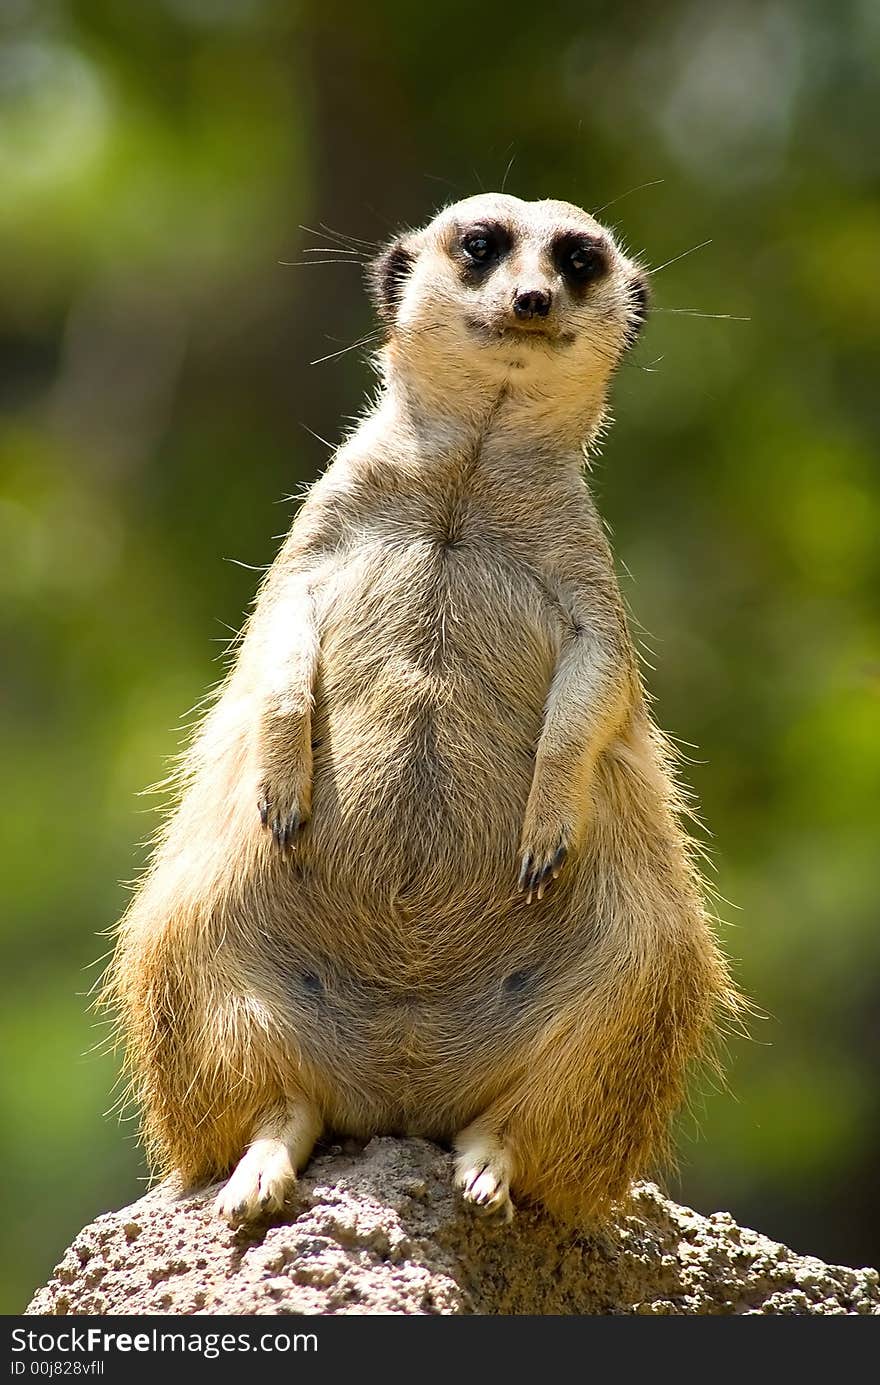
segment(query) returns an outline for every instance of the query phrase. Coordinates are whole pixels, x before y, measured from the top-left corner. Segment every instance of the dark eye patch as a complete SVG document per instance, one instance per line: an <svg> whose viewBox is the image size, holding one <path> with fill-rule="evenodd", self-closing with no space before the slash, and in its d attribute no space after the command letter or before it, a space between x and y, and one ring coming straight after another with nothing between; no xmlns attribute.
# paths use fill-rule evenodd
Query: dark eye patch
<svg viewBox="0 0 880 1385"><path fill-rule="evenodd" d="M609 262L608 249L602 238L576 233L563 233L553 242L552 255L556 269L571 287L584 287L607 274Z"/></svg>
<svg viewBox="0 0 880 1385"><path fill-rule="evenodd" d="M509 253L513 240L505 227L494 223L480 223L463 230L459 235L455 252L460 261L464 277L475 282L489 272Z"/></svg>

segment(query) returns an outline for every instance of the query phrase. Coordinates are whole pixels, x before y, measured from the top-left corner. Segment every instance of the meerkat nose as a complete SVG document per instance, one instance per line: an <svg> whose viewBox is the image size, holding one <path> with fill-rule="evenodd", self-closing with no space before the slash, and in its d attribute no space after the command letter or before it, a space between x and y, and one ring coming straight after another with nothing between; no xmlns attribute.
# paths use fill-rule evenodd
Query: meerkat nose
<svg viewBox="0 0 880 1385"><path fill-rule="evenodd" d="M547 317L551 306L552 298L550 291L539 289L525 291L517 290L514 296L514 312L519 319L527 320L536 317Z"/></svg>

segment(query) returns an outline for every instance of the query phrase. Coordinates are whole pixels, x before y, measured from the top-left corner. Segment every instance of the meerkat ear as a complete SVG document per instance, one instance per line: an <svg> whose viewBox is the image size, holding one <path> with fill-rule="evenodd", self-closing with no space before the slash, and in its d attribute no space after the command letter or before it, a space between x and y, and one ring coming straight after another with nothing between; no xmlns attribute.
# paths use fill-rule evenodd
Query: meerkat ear
<svg viewBox="0 0 880 1385"><path fill-rule="evenodd" d="M634 345L646 320L650 306L651 292L647 273L640 269L634 272L628 286L629 312L626 333L626 348Z"/></svg>
<svg viewBox="0 0 880 1385"><path fill-rule="evenodd" d="M404 285L415 261L415 254L404 238L393 240L367 267L367 284L370 295L379 316L384 323L391 325L394 321Z"/></svg>

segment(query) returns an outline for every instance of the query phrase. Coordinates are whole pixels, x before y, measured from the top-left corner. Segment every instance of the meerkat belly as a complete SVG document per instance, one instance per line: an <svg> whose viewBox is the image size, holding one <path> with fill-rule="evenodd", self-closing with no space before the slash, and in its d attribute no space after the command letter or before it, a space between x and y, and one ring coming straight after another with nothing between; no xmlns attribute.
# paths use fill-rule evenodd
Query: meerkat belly
<svg viewBox="0 0 880 1385"><path fill-rule="evenodd" d="M320 674L314 721L315 750L313 844L316 858L326 852L338 876L348 874L363 884L365 873L406 899L420 894L474 896L510 884L556 650L553 616L537 583L480 550L421 541L402 546L379 544L362 548L323 597Z"/></svg>
<svg viewBox="0 0 880 1385"><path fill-rule="evenodd" d="M521 1072L546 1020L560 959L532 957L526 962L526 948L513 947L509 955L479 969L451 967L443 985L393 984L356 974L351 957L337 955L310 962L314 970L289 978L284 997L288 1006L293 997L298 1054L318 1074L330 1124L341 1133L364 1134L376 1131L450 1137L482 1109L499 1084Z"/></svg>
<svg viewBox="0 0 880 1385"><path fill-rule="evenodd" d="M515 890L521 831L556 653L555 616L532 578L467 547L442 549L428 543L363 550L321 596L321 664L313 723L314 757L313 814L301 851L304 890L301 921L293 930L284 919L274 948L303 1054L329 1076L341 1102L335 1121L360 1111L365 1126L439 1133L462 1117L463 1108L444 1106L445 1098L489 1088L500 1065L527 1051L555 973L565 965L551 956L560 936L546 938L546 924Z"/></svg>

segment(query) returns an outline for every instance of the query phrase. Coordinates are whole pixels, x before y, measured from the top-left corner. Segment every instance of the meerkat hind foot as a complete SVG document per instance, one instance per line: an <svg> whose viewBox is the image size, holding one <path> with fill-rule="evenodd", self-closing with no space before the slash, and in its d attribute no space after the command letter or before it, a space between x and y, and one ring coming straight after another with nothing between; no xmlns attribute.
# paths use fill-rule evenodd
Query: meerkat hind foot
<svg viewBox="0 0 880 1385"><path fill-rule="evenodd" d="M262 1139L254 1142L242 1158L217 1198L215 1204L217 1215L233 1226L248 1222L281 1210L296 1182L296 1172L292 1165L289 1152L283 1141L276 1139Z"/></svg>
<svg viewBox="0 0 880 1385"><path fill-rule="evenodd" d="M310 1108L303 1106L281 1127L267 1127L261 1130L248 1148L215 1200L215 1214L233 1226L255 1221L282 1211L297 1183L297 1170L307 1162L320 1129L320 1123Z"/></svg>
<svg viewBox="0 0 880 1385"><path fill-rule="evenodd" d="M513 1220L515 1210L510 1195L511 1159L509 1153L501 1143L487 1135L463 1133L455 1144L458 1152L455 1168L455 1183L461 1190L463 1199L481 1216L508 1223Z"/></svg>

